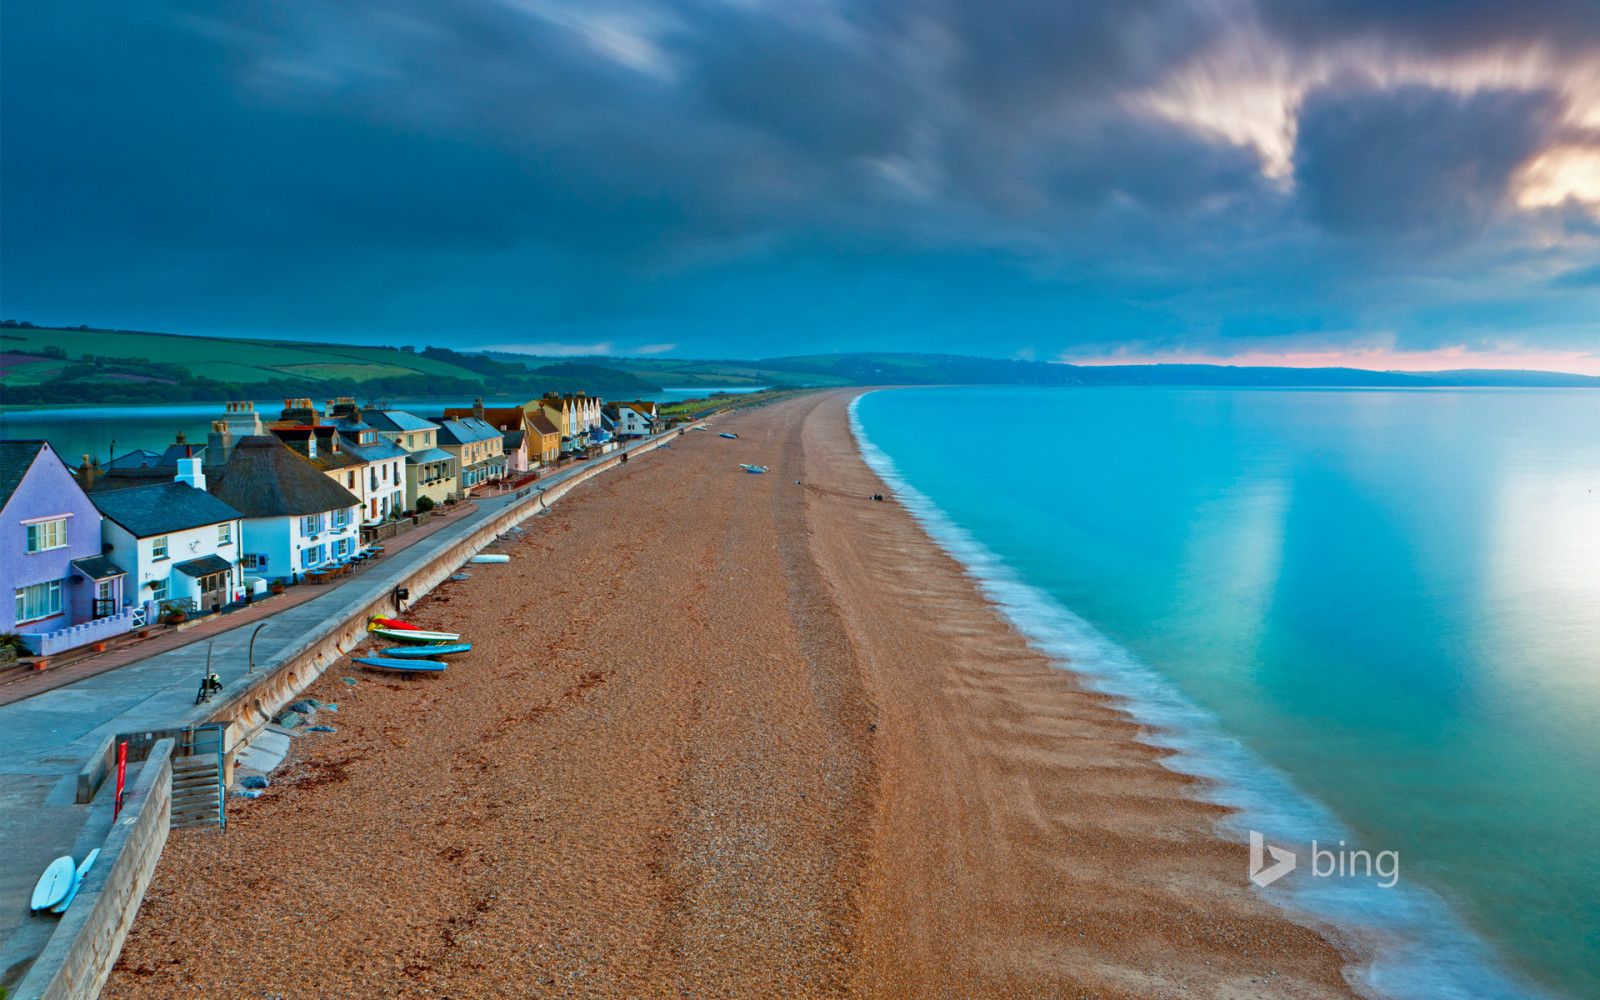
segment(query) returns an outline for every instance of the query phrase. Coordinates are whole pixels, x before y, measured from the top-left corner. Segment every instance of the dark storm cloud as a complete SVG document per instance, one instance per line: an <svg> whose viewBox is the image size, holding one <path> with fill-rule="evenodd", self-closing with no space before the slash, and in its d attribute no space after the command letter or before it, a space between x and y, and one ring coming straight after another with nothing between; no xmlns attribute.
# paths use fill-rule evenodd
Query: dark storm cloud
<svg viewBox="0 0 1600 1000"><path fill-rule="evenodd" d="M1382 244L1414 257L1422 277L1438 276L1433 256L1467 243L1521 239L1508 201L1513 174L1557 135L1561 98L1547 91L1445 91L1326 85L1304 101L1291 186L1265 176L1256 150L1144 110L1132 99L1256 22L1297 46L1376 33L1465 55L1497 39L1546 40L1568 52L1594 38L1588 4L1539 2L1505 24L1497 6L1315 1L1252 8L1181 0L869 0L863 3L600 0L281 0L223 4L104 1L7 7L3 73L5 314L26 319L388 337L390 330L494 339L548 325L595 342L626 335L728 352L781 353L816 331L854 325L890 346L897 330L944 329L952 347L987 314L1046 351L1078 341L1301 331L1350 324L1363 268L1339 243ZM1475 251L1470 264L1494 276L1496 253ZM1580 236L1581 211L1558 231Z"/></svg>
<svg viewBox="0 0 1600 1000"><path fill-rule="evenodd" d="M1507 204L1512 174L1548 140L1556 125L1557 102L1553 94L1485 90L1469 96L1417 86L1383 89L1361 85L1325 87L1309 94L1300 112L1294 175L1315 218L1332 233L1454 242L1481 232Z"/></svg>

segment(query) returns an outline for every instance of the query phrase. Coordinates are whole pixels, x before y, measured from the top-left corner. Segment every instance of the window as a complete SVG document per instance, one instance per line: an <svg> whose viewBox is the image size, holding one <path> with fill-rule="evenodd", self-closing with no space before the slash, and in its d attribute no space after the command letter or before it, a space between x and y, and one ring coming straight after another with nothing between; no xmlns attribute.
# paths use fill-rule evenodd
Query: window
<svg viewBox="0 0 1600 1000"><path fill-rule="evenodd" d="M15 590L15 621L19 623L43 618L62 613L62 580L53 580Z"/></svg>
<svg viewBox="0 0 1600 1000"><path fill-rule="evenodd" d="M164 559L168 557L168 536L163 535L157 537L152 540L152 559Z"/></svg>
<svg viewBox="0 0 1600 1000"><path fill-rule="evenodd" d="M406 446L408 449L414 447L415 441L414 443L415 434L407 434L407 442Z"/></svg>
<svg viewBox="0 0 1600 1000"><path fill-rule="evenodd" d="M356 475L354 470L347 472L347 488L354 488Z"/></svg>
<svg viewBox="0 0 1600 1000"><path fill-rule="evenodd" d="M67 518L60 518L27 525L27 553L34 553L67 546Z"/></svg>
<svg viewBox="0 0 1600 1000"><path fill-rule="evenodd" d="M303 566L308 568L316 565L321 562L323 555L323 545L309 546L302 553Z"/></svg>
<svg viewBox="0 0 1600 1000"><path fill-rule="evenodd" d="M218 545L223 546L232 544L233 538L233 523L230 521L218 525Z"/></svg>
<svg viewBox="0 0 1600 1000"><path fill-rule="evenodd" d="M333 522L335 530L344 528L348 525L350 518L350 513L348 509L340 509L333 512Z"/></svg>
<svg viewBox="0 0 1600 1000"><path fill-rule="evenodd" d="M370 469L370 489L375 491L378 487L378 472L375 467Z"/></svg>
<svg viewBox="0 0 1600 1000"><path fill-rule="evenodd" d="M151 601L160 602L168 600L170 596L170 579L163 579L156 582L152 585Z"/></svg>
<svg viewBox="0 0 1600 1000"><path fill-rule="evenodd" d="M258 569L266 567L266 555L251 553L242 555L240 561L241 567L247 569Z"/></svg>
<svg viewBox="0 0 1600 1000"><path fill-rule="evenodd" d="M303 536L310 537L316 536L322 530L322 515L318 514L314 514L301 517L301 531Z"/></svg>

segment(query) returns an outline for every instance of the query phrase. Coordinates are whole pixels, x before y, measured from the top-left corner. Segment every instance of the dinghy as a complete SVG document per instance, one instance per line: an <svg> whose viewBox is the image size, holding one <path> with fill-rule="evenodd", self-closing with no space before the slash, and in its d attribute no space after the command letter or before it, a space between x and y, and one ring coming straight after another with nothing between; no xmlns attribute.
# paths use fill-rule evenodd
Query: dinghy
<svg viewBox="0 0 1600 1000"><path fill-rule="evenodd" d="M719 437L730 439L737 439L738 435L736 433L732 433L720 432Z"/></svg>
<svg viewBox="0 0 1600 1000"><path fill-rule="evenodd" d="M31 898L31 908L36 911L50 908L62 901L76 888L77 871L71 856L63 856L56 859L48 866L36 885Z"/></svg>
<svg viewBox="0 0 1600 1000"><path fill-rule="evenodd" d="M369 625L373 623L384 627L418 631L423 631L420 627L397 619L388 618L383 616L374 616L369 620Z"/></svg>
<svg viewBox="0 0 1600 1000"><path fill-rule="evenodd" d="M768 467L764 466L741 463L740 467L747 473L756 474L762 474L769 471Z"/></svg>
<svg viewBox="0 0 1600 1000"><path fill-rule="evenodd" d="M462 637L456 633L398 629L373 625L367 630L372 634L400 642L415 644L433 644L456 643Z"/></svg>
<svg viewBox="0 0 1600 1000"><path fill-rule="evenodd" d="M61 914L65 912L78 893L85 877L94 864L101 850L97 848L90 852L82 863L78 865L71 889L64 898L49 908L51 913Z"/></svg>
<svg viewBox="0 0 1600 1000"><path fill-rule="evenodd" d="M468 562L479 564L506 563L511 560L508 555L500 554L479 554L471 557Z"/></svg>
<svg viewBox="0 0 1600 1000"><path fill-rule="evenodd" d="M447 669L447 664L439 661L423 659L400 659L388 657L355 657L352 662L379 670L395 672L418 673L442 672Z"/></svg>
<svg viewBox="0 0 1600 1000"><path fill-rule="evenodd" d="M381 655L385 657L413 659L438 657L462 653L470 651L472 647L470 643L459 643L448 645L430 645L406 647L395 647L382 650Z"/></svg>

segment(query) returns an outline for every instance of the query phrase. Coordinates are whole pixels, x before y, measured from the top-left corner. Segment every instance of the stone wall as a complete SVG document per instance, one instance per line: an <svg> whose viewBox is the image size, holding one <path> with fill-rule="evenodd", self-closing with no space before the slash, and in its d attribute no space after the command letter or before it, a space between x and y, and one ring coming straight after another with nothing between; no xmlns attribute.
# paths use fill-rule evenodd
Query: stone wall
<svg viewBox="0 0 1600 1000"><path fill-rule="evenodd" d="M24 1000L95 1000L119 954L168 837L170 816L172 739L157 742L125 795L122 813L108 835L98 858L66 913L61 917L46 946L13 995ZM114 809L110 795L94 809Z"/></svg>

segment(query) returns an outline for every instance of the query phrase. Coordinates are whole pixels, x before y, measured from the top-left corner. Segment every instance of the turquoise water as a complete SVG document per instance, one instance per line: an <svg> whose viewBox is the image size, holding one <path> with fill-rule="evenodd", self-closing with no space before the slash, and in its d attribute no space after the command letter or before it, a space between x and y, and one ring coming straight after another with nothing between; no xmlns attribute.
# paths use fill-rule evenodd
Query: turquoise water
<svg viewBox="0 0 1600 1000"><path fill-rule="evenodd" d="M1372 931L1380 947L1369 977L1381 991L1404 997L1600 996L1600 393L1584 390L1445 390L967 389L888 390L865 395L856 407L864 453L900 486L909 505L1024 631L1163 729L1157 740L1181 752L1173 766L1217 778L1216 798L1244 809L1231 832L1253 828L1298 852L1299 868L1263 891L1272 899ZM1391 889L1368 877L1315 877L1308 872L1309 840L1398 853L1399 882Z"/></svg>

